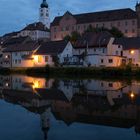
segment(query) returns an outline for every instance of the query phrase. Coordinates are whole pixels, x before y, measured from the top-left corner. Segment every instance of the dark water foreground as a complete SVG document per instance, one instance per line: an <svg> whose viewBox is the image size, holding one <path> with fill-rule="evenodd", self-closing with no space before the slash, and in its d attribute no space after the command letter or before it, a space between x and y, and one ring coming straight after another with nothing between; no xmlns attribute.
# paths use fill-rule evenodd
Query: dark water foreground
<svg viewBox="0 0 140 140"><path fill-rule="evenodd" d="M60 140L125 140L123 139L132 140L140 140L140 81L133 80L129 81L113 80L101 80L89 79L81 80L51 79L39 78L17 75L11 76L0 76L0 140Z"/></svg>

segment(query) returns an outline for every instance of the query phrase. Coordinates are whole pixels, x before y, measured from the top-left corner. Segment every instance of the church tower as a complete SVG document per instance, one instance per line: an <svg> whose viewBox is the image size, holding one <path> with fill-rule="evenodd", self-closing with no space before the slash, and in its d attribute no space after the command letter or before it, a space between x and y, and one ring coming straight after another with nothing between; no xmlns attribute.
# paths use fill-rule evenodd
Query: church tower
<svg viewBox="0 0 140 140"><path fill-rule="evenodd" d="M49 11L49 7L47 2L45 1L47 0L43 0L40 6L39 13L39 21L43 23L49 30L50 28L50 24Z"/></svg>

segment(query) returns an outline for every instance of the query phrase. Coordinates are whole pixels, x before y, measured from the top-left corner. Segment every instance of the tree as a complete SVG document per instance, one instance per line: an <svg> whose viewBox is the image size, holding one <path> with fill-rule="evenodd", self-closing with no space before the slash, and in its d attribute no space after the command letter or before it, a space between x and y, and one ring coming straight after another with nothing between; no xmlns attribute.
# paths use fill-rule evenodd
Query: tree
<svg viewBox="0 0 140 140"><path fill-rule="evenodd" d="M108 31L115 37L123 37L124 36L122 32L115 27L111 27L113 28Z"/></svg>
<svg viewBox="0 0 140 140"><path fill-rule="evenodd" d="M96 30L92 27L91 23L87 28L88 29L84 32L94 32Z"/></svg>
<svg viewBox="0 0 140 140"><path fill-rule="evenodd" d="M63 40L70 41L71 40L71 36L70 35L66 35L63 39Z"/></svg>
<svg viewBox="0 0 140 140"><path fill-rule="evenodd" d="M72 35L66 35L63 39L67 41L75 42L82 36L77 32L75 31L70 34Z"/></svg>
<svg viewBox="0 0 140 140"><path fill-rule="evenodd" d="M72 32L71 36L71 40L72 42L76 42L81 36L78 32L74 31L75 32Z"/></svg>
<svg viewBox="0 0 140 140"><path fill-rule="evenodd" d="M118 29L116 27L112 27L112 29L108 29L104 27L97 28L93 28L92 25L89 25L89 26L85 32L85 33L88 32L92 32L99 33L105 31L109 32L110 33L115 37L123 37L124 36L122 32Z"/></svg>

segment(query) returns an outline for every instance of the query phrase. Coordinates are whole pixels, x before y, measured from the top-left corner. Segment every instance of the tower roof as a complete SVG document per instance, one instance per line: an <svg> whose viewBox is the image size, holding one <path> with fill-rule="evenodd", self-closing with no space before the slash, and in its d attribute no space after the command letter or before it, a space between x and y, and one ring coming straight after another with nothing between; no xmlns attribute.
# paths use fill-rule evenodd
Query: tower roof
<svg viewBox="0 0 140 140"><path fill-rule="evenodd" d="M40 6L42 8L48 8L48 4L47 4L46 0L43 0L43 1Z"/></svg>

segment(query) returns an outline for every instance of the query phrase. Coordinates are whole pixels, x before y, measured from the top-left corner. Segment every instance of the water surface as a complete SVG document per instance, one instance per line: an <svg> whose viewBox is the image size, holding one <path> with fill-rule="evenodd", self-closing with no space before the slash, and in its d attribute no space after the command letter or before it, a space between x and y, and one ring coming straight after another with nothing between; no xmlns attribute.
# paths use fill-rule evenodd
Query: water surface
<svg viewBox="0 0 140 140"><path fill-rule="evenodd" d="M3 140L72 140L105 140L103 139L112 140L125 140L123 139L132 140L140 140L140 81L133 80L129 81L111 80L83 79L85 80L77 79L78 80L59 79L53 79L39 78L26 76L16 75L10 76L0 76L0 139Z"/></svg>

